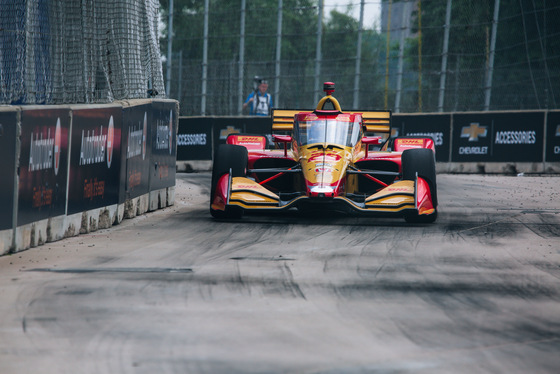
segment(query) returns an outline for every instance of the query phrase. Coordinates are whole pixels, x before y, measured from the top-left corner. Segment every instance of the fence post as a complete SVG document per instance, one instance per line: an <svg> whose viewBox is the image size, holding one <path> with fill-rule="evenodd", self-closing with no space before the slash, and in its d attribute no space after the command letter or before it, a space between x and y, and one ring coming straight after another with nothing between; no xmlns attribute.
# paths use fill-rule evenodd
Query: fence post
<svg viewBox="0 0 560 374"><path fill-rule="evenodd" d="M277 107L279 107L280 87L280 71L281 55L282 33L282 28L283 6L283 0L278 0L278 9L277 32L276 59L275 66L275 75L274 98Z"/></svg>
<svg viewBox="0 0 560 374"><path fill-rule="evenodd" d="M418 111L422 113L422 105L423 107L422 98L422 22L421 24L422 16L422 10L421 6L422 0L418 0Z"/></svg>
<svg viewBox="0 0 560 374"><path fill-rule="evenodd" d="M365 0L361 0L360 9L360 14L358 34L357 43L356 62L355 73L354 88L353 109L358 109L359 105L359 89L360 85L361 65L361 50L362 38L363 26L364 10Z"/></svg>
<svg viewBox="0 0 560 374"><path fill-rule="evenodd" d="M322 37L322 28L323 6L323 0L319 0L318 14L317 35L316 52L315 71L314 94L314 103L317 103L319 100L319 94L321 89L320 84L321 57L322 53L321 51Z"/></svg>
<svg viewBox="0 0 560 374"><path fill-rule="evenodd" d="M387 110L388 108L388 101L389 79L389 70L390 48L390 41L392 9L392 0L389 0L389 4L387 20L386 41L386 55L385 78L384 101L384 109Z"/></svg>
<svg viewBox="0 0 560 374"><path fill-rule="evenodd" d="M204 7L204 29L203 50L202 73L202 84L201 107L201 113L204 117L206 114L206 106L207 84L207 80L208 58L208 22L209 4L209 0L205 0Z"/></svg>
<svg viewBox="0 0 560 374"><path fill-rule="evenodd" d="M438 104L438 111L443 113L443 108L444 100L446 79L447 67L448 50L449 44L450 20L451 16L452 0L447 0L447 6L446 13L444 37L443 44L442 59L440 81L439 93Z"/></svg>
<svg viewBox="0 0 560 374"><path fill-rule="evenodd" d="M179 58L179 62L178 81L178 88L177 99L179 103L181 102L182 90L182 70L183 66L182 62L183 50L180 50Z"/></svg>
<svg viewBox="0 0 560 374"><path fill-rule="evenodd" d="M166 95L168 99L170 95L171 76L172 60L172 49L173 27L173 0L169 0L169 6L168 29L168 42L167 65L167 72L166 76L167 78Z"/></svg>
<svg viewBox="0 0 560 374"><path fill-rule="evenodd" d="M400 35L399 54L398 67L397 80L397 84L395 100L395 113L400 113L400 106L402 90L403 63L404 57L405 32L409 27L409 17L410 13L409 8L410 3L407 1L404 6L402 13L401 23L402 27Z"/></svg>
<svg viewBox="0 0 560 374"><path fill-rule="evenodd" d="M246 0L242 0L241 3L240 29L240 41L239 54L238 77L238 114L242 115L244 97L243 92L244 70L245 39L245 27L246 5Z"/></svg>
<svg viewBox="0 0 560 374"><path fill-rule="evenodd" d="M491 40L489 62L487 68L486 76L485 93L485 99L484 110L489 111L491 94L493 73L494 63L495 47L497 31L499 11L500 0L495 0L494 12L493 19Z"/></svg>

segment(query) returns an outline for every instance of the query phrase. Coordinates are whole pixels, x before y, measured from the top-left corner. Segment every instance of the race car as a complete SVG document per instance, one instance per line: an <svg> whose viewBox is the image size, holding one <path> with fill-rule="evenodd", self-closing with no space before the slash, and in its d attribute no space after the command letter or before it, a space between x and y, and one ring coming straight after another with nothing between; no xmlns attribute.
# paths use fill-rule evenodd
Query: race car
<svg viewBox="0 0 560 374"><path fill-rule="evenodd" d="M244 212L259 211L274 212L295 208L301 211L343 211L383 217L401 217L410 223L433 223L437 217L437 192L435 162L435 147L433 139L428 137L391 137L391 111L342 111L338 101L333 95L335 83L325 82L324 87L325 94L313 111L284 110L274 110L272 116L272 138L277 146L271 150L267 145L267 137L260 135L233 134L228 137L226 143L219 146L215 155L212 173L210 204L210 214L217 219L240 219Z"/></svg>

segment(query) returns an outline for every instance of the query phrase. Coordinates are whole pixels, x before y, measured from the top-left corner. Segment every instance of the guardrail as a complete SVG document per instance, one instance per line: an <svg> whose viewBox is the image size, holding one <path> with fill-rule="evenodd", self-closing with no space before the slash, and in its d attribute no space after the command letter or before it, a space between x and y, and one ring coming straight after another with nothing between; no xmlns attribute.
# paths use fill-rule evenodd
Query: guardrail
<svg viewBox="0 0 560 374"><path fill-rule="evenodd" d="M0 165L3 172L0 194L2 208L0 212L0 255L19 251L49 242L107 227L140 214L174 204L178 117L178 103L173 100L135 100L104 105L26 106L0 106Z"/></svg>

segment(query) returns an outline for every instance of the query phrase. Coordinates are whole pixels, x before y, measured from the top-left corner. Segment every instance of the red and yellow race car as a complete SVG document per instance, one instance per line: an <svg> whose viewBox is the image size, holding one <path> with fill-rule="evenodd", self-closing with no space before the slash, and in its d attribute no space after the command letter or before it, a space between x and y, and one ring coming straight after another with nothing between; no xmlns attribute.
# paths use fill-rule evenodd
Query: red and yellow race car
<svg viewBox="0 0 560 374"><path fill-rule="evenodd" d="M437 219L437 193L435 163L435 147L433 139L421 137L391 137L391 111L363 111L343 112L337 99L333 97L334 83L326 82L323 87L327 95L321 99L314 111L274 110L273 115L272 137L278 147L268 150L266 136L237 134L229 135L226 144L220 145L215 155L211 183L210 212L213 217L220 219L238 219L246 211L279 211L294 208L304 211L345 211L381 216L403 217L409 223L431 223Z"/></svg>

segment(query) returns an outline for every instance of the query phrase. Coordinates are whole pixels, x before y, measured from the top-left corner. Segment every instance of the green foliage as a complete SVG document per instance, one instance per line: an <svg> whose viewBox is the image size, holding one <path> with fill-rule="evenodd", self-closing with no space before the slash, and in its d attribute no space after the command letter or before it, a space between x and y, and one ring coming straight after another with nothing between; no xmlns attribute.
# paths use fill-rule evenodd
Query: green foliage
<svg viewBox="0 0 560 374"><path fill-rule="evenodd" d="M283 107L314 107L313 98L318 14L316 0L284 0L282 18L281 73L283 77L281 83ZM209 92L215 90L231 92L235 90L240 46L241 1L210 0L208 49L209 73ZM337 95L341 96L348 105L352 103L359 22L349 14L350 8L344 13L333 11L323 19L322 62L321 81L332 80L337 83ZM244 60L245 92L252 90L252 77L257 75L270 78L274 77L277 39L278 0L252 0L246 2ZM181 52L184 64L189 66L184 86L190 85L192 89L198 89L203 50L204 0L174 0L173 43L174 58ZM365 29L362 34L362 70L361 101L367 104L365 110L378 106L381 80L376 74L384 46L382 37L375 30ZM169 1L162 1L161 6L161 20L167 26ZM162 55L167 55L167 30L164 29L160 44ZM216 82L218 76L230 77L228 82Z"/></svg>

